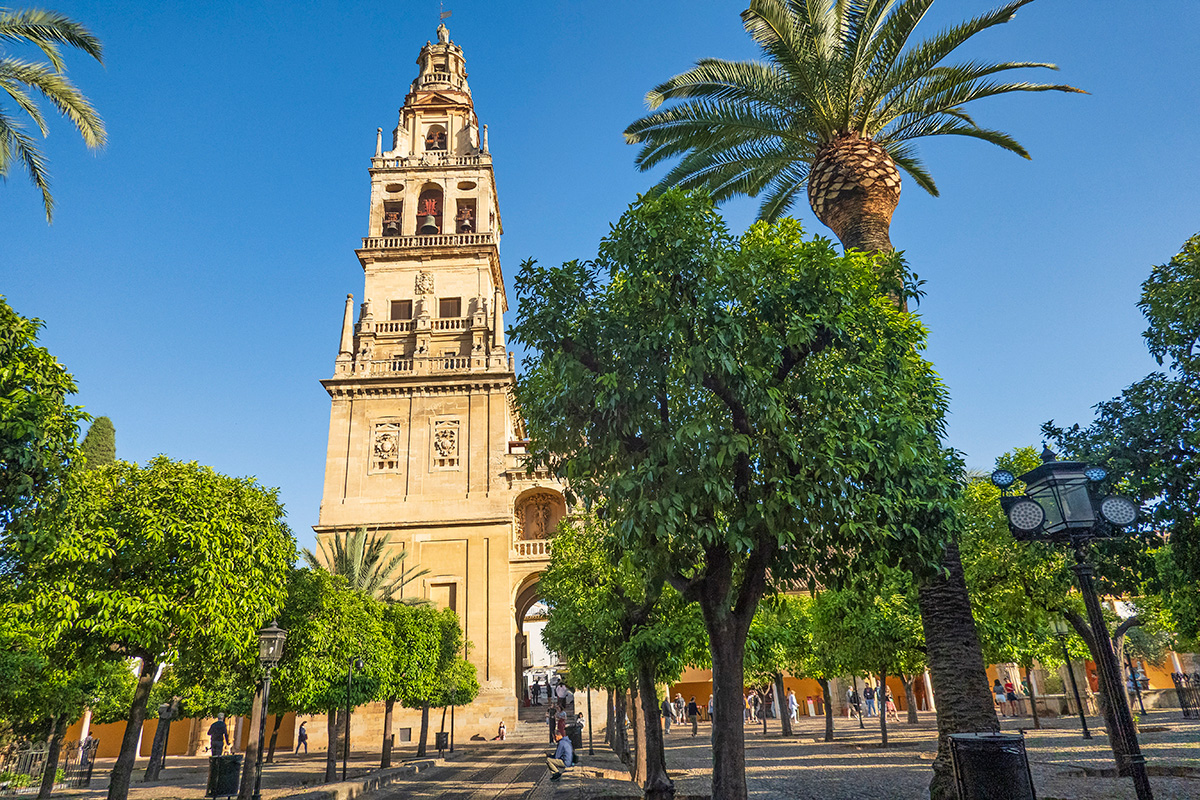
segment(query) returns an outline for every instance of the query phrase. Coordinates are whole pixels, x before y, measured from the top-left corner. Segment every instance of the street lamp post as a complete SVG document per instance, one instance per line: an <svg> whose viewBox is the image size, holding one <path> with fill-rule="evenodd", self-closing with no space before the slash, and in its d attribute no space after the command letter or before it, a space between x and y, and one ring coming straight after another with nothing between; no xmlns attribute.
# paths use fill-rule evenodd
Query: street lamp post
<svg viewBox="0 0 1200 800"><path fill-rule="evenodd" d="M1092 738L1087 726L1085 710L1083 705L1066 643L1070 630L1069 624L1063 619L1057 617L1052 620L1052 626L1061 645L1070 682L1080 716L1083 738L1088 739Z"/></svg>
<svg viewBox="0 0 1200 800"><path fill-rule="evenodd" d="M342 777L343 783L346 779L347 771L348 756L350 748L351 715L352 705L351 697L352 685L352 677L354 669L362 670L364 665L362 659L356 659L348 663L346 704L345 713L346 724L345 729L345 739L343 752Z"/></svg>
<svg viewBox="0 0 1200 800"><path fill-rule="evenodd" d="M263 753L272 668L279 662L288 631L280 629L274 621L260 630L258 635L260 648L259 659L265 671L263 682L259 724L253 800L261 800L261 781L263 761Z"/></svg>
<svg viewBox="0 0 1200 800"><path fill-rule="evenodd" d="M1011 532L1015 539L1070 543L1077 561L1073 567L1085 605L1096 648L1097 666L1108 692L1116 729L1113 733L1123 745L1116 750L1123 753L1129 763L1118 764L1119 772L1127 770L1132 776L1138 800L1152 800L1152 793L1129 707L1117 693L1124 691L1124 683L1093 582L1094 569L1087 559L1088 544L1094 539L1115 536L1137 520L1137 507L1131 500L1116 495L1094 499L1088 487L1107 478L1107 470L1079 462L1057 461L1055 454L1047 448L1042 453L1043 464L1019 477L1004 469L992 473L992 482L1002 490L1001 505L1007 516ZM1009 489L1018 479L1026 485L1025 495L1010 495Z"/></svg>

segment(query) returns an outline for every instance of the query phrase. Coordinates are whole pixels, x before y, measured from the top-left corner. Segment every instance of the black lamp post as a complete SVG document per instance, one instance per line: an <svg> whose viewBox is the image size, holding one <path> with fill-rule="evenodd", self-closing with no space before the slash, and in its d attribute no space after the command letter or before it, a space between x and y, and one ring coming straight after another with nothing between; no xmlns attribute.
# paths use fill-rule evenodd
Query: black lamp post
<svg viewBox="0 0 1200 800"><path fill-rule="evenodd" d="M271 624L261 629L258 634L260 647L259 660L265 671L263 682L258 737L253 800L261 800L261 779L263 760L263 753L272 668L279 662L288 631L280 629L274 621Z"/></svg>
<svg viewBox="0 0 1200 800"><path fill-rule="evenodd" d="M361 659L356 659L348 663L346 704L345 715L346 722L345 731L345 739L343 752L342 777L343 783L346 779L347 771L348 756L350 748L351 717L352 703L351 699L352 683L352 677L354 669L362 670L364 664Z"/></svg>
<svg viewBox="0 0 1200 800"><path fill-rule="evenodd" d="M1087 726L1085 710L1081 698L1068 650L1066 644L1066 640L1070 632L1070 626L1063 618L1055 617L1050 621L1062 648L1070 682L1080 716L1083 738L1088 739L1092 738Z"/></svg>
<svg viewBox="0 0 1200 800"><path fill-rule="evenodd" d="M1107 470L1079 462L1057 461L1054 453L1047 448L1042 453L1043 464L1018 478L1006 470L996 470L991 481L1002 490L1001 504L1007 515L1011 532L1016 539L1068 543L1073 547L1076 562L1073 568L1086 606L1089 623L1097 649L1097 666L1104 678L1119 738L1129 763L1117 765L1121 772L1127 769L1132 776L1138 800L1152 800L1152 793L1129 707L1117 693L1124 691L1124 683L1093 582L1094 568L1087 560L1088 545L1093 539L1115 536L1137 520L1137 506L1127 498L1116 496L1093 498L1088 486L1106 479ZM1009 495L1008 490L1018 479L1026 485L1025 495Z"/></svg>

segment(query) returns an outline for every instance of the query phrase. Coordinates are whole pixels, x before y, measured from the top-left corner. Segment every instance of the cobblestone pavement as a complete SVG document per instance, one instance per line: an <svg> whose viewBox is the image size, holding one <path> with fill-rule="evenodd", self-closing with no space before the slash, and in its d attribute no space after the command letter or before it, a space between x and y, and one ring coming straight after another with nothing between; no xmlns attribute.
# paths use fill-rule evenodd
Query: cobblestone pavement
<svg viewBox="0 0 1200 800"><path fill-rule="evenodd" d="M548 775L544 759L545 747L523 742L497 742L474 748L463 761L436 768L396 784L374 796L380 800L416 800L420 798L442 798L449 800L537 800L550 797ZM540 783L544 791L538 793Z"/></svg>
<svg viewBox="0 0 1200 800"><path fill-rule="evenodd" d="M880 748L878 719L867 719L865 728L859 728L857 720L837 719L833 744L813 740L823 738L823 719L802 718L796 737L783 739L777 719L770 721L765 738L759 726L747 728L746 753L748 787L751 798L782 798L786 800L893 800L927 798L931 762L936 750L936 730L932 714L924 714L917 725L889 723L889 748ZM1112 754L1098 717L1089 721L1099 731L1090 742L1081 737L1077 719L1048 719L1043 730L1026 730L1026 739L1037 796L1042 800L1131 800L1135 797L1131 780L1095 774L1113 768ZM1153 712L1142 718L1141 746L1151 767L1156 800L1200 799L1200 723L1182 720L1178 711ZM711 753L708 725L701 725L700 735L693 739L689 730L674 729L666 738L666 759L680 798L699 799L711 795ZM613 779L622 765L610 751L598 752L557 789L555 798L619 798L639 796L631 782ZM1004 730L1014 732L1033 722L1028 718L1002 720ZM1194 774L1186 777L1155 775L1152 771L1170 769ZM593 770L610 770L607 778Z"/></svg>

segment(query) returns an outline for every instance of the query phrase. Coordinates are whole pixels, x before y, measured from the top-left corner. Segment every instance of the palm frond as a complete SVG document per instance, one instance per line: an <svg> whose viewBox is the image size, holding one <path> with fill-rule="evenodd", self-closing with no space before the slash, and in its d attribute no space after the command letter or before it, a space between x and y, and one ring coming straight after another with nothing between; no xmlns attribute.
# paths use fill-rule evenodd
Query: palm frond
<svg viewBox="0 0 1200 800"><path fill-rule="evenodd" d="M35 9L15 11L0 10L0 41L33 43L46 55L55 69L60 72L65 68L61 56L60 45L81 50L103 64L103 47L100 41L84 26L57 12Z"/></svg>
<svg viewBox="0 0 1200 800"><path fill-rule="evenodd" d="M11 58L2 58L0 62L0 82L26 85L37 90L69 120L73 123L88 147L93 148L103 147L106 142L106 133L103 123L95 109L79 90L66 76L44 64L29 62ZM13 90L6 85L9 94L13 95ZM44 125L40 125L45 136L46 130ZM30 114L36 118L40 115Z"/></svg>
<svg viewBox="0 0 1200 800"><path fill-rule="evenodd" d="M407 584L429 572L425 569L405 568L407 553L403 548L395 553L390 534L369 532L364 526L354 530L336 533L320 543L320 556L305 548L301 554L305 562L311 569L323 569L346 578L352 589L385 601L396 601L396 593L401 593Z"/></svg>
<svg viewBox="0 0 1200 800"><path fill-rule="evenodd" d="M45 160L34 139L27 134L21 126L0 108L0 178L7 180L10 176L15 165L20 164L28 175L31 181L41 192L48 223L52 220L54 202L50 190L49 177Z"/></svg>

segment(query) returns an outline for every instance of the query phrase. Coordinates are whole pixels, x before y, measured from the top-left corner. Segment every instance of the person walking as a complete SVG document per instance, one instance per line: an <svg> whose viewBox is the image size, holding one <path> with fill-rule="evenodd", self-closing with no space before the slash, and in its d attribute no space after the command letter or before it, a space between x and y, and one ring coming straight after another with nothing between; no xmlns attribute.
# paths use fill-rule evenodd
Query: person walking
<svg viewBox="0 0 1200 800"><path fill-rule="evenodd" d="M886 686L885 693L885 697L887 718L899 723L899 719L891 688Z"/></svg>
<svg viewBox="0 0 1200 800"><path fill-rule="evenodd" d="M686 717L686 711L687 705L683 698L682 694L677 693L674 704L675 718L678 724L683 724L682 723Z"/></svg>
<svg viewBox="0 0 1200 800"><path fill-rule="evenodd" d="M225 717L225 713L218 713L216 722L211 725L207 732L210 739L211 755L220 757L223 754L225 745L229 744L229 739L227 727L224 721Z"/></svg>
<svg viewBox="0 0 1200 800"><path fill-rule="evenodd" d="M665 697L660 707L663 723L664 733L669 735L671 723L674 715L674 708L669 697Z"/></svg>
<svg viewBox="0 0 1200 800"><path fill-rule="evenodd" d="M553 706L549 705L547 709L546 719L547 719L549 738L550 743L553 744L555 740L556 728L556 714Z"/></svg>
<svg viewBox="0 0 1200 800"><path fill-rule="evenodd" d="M294 753L298 753L302 746L307 756L308 753L308 733L306 729L306 722L302 722L298 731L296 748Z"/></svg>
<svg viewBox="0 0 1200 800"><path fill-rule="evenodd" d="M712 722L713 715L714 701L714 697L710 693L710 697L707 705L708 721Z"/></svg>
<svg viewBox="0 0 1200 800"><path fill-rule="evenodd" d="M534 678L531 688L532 704L534 706L540 706L540 684L536 678Z"/></svg>
<svg viewBox="0 0 1200 800"><path fill-rule="evenodd" d="M560 779L567 766L572 765L574 758L573 747L569 738L562 734L556 734L554 740L557 744L555 752L547 757L546 762L550 775L550 780L555 781Z"/></svg>
<svg viewBox="0 0 1200 800"><path fill-rule="evenodd" d="M995 701L1001 713L1001 717L1008 716L1005 712L1006 692L998 677L994 682L992 689Z"/></svg>
<svg viewBox="0 0 1200 800"><path fill-rule="evenodd" d="M794 690L789 689L787 697L788 708L788 712L791 722L798 722L798 702Z"/></svg>
<svg viewBox="0 0 1200 800"><path fill-rule="evenodd" d="M869 682L864 686L863 697L866 709L866 716L876 716L875 703L875 690Z"/></svg>
<svg viewBox="0 0 1200 800"><path fill-rule="evenodd" d="M696 702L695 696L692 696L687 704L686 709L687 715L692 727L692 737L696 736L698 732L699 708Z"/></svg>
<svg viewBox="0 0 1200 800"><path fill-rule="evenodd" d="M1009 702L1010 712L1012 716L1022 716L1018 712L1018 705L1017 707L1018 697L1013 683L1010 679L1005 681L1004 688L1007 701Z"/></svg>

